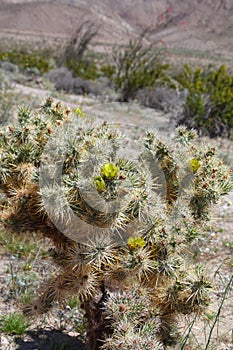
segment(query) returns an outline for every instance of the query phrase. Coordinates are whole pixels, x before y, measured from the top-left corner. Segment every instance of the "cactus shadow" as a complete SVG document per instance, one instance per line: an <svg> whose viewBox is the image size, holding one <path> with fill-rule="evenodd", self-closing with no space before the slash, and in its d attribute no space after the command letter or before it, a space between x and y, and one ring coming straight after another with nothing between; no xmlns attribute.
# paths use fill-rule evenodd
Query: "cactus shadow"
<svg viewBox="0 0 233 350"><path fill-rule="evenodd" d="M79 339L75 336L71 336L60 331L56 330L48 330L40 329L36 331L28 331L27 334L28 335L27 339L17 338L15 341L17 346L16 350L56 350L88 350L88 347Z"/></svg>

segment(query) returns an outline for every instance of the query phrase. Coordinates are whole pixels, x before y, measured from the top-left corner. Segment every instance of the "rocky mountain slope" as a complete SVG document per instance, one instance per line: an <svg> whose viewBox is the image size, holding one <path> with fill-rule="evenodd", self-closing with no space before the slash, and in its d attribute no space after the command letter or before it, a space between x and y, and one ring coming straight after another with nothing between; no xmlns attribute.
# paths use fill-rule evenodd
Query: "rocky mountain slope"
<svg viewBox="0 0 233 350"><path fill-rule="evenodd" d="M144 26L151 25L150 40L161 40L163 44L170 48L182 48L188 50L204 51L208 50L231 59L233 50L233 0L135 0L121 0L117 1L109 0L57 0L38 1L28 0L2 0L0 4L0 35L12 35L36 37L64 37L71 34L84 18L89 19L101 27L97 42L104 43L123 42L127 35L139 32Z"/></svg>

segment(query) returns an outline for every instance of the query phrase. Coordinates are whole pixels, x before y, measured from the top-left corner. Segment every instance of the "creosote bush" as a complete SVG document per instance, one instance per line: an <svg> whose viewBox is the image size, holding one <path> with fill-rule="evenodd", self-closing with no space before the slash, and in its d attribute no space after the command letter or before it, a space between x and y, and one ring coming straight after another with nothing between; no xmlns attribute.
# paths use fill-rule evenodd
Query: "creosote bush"
<svg viewBox="0 0 233 350"><path fill-rule="evenodd" d="M96 123L79 108L73 112L48 98L42 107L34 112L25 107L20 108L17 124L0 128L0 185L2 194L1 220L6 229L23 234L27 232L39 232L50 239L54 246L51 255L57 267L57 274L46 282L38 291L38 298L24 309L25 314L38 315L48 312L54 304L72 296L78 297L86 319L87 335L91 349L161 349L165 346L173 346L179 341L178 322L182 315L201 314L209 304L212 285L203 267L192 262L192 244L208 222L212 205L232 189L232 173L218 157L216 149L206 146L198 147L195 143L196 133L180 126L166 143L162 142L154 132L148 131L141 140L141 153L134 159L127 159L127 138L116 127L105 122Z"/></svg>
<svg viewBox="0 0 233 350"><path fill-rule="evenodd" d="M228 72L227 68L224 64L216 70L212 68L204 69L200 68L192 69L187 63L183 68L182 72L176 76L176 79L179 83L181 89L187 89L189 94L184 104L183 112L178 122L197 129L201 134L210 136L211 137L224 136L230 138L232 137L233 121L233 76Z"/></svg>

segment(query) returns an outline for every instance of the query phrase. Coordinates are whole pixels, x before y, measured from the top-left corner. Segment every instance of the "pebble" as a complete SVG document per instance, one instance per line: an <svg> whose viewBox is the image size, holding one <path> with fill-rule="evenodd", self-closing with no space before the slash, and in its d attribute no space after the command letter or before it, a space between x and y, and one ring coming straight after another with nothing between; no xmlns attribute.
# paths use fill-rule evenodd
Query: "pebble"
<svg viewBox="0 0 233 350"><path fill-rule="evenodd" d="M15 348L15 343L11 343L13 342L6 337L7 336L1 335L0 338L0 349L3 350L14 350Z"/></svg>

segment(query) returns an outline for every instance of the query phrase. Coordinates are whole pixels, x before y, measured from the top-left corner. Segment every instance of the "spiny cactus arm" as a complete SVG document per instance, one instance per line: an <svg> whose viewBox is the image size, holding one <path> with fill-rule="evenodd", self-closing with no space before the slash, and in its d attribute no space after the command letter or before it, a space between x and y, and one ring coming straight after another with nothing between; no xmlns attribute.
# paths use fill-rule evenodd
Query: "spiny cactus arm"
<svg viewBox="0 0 233 350"><path fill-rule="evenodd" d="M156 170L156 165L158 162L161 168L160 173L162 172L165 177L166 183L166 199L168 207L172 206L173 202L178 198L179 187L177 171L177 165L173 155L165 144L157 138L155 134L151 132L148 132L145 141L144 145L147 151L146 156L148 160L152 167L151 171ZM156 178L159 174L154 173L154 175Z"/></svg>
<svg viewBox="0 0 233 350"><path fill-rule="evenodd" d="M158 137L153 132L148 132L144 144L147 151L145 154L150 164L156 164L158 161L163 172L166 180L167 191L165 196L170 209L175 207L177 199L180 199L179 207L182 199L185 206L189 207L190 211L197 223L204 222L208 217L210 210L212 204L216 204L220 197L233 189L232 172L219 158L216 149L210 146L194 144L196 134L193 130L189 131L184 127L179 127L176 132L169 146L160 141ZM157 171L154 175L160 180ZM153 172L153 168L150 170Z"/></svg>
<svg viewBox="0 0 233 350"><path fill-rule="evenodd" d="M0 160L0 186L2 194L1 201L1 220L5 227L17 232L30 231L38 231L42 232L44 236L52 239L59 252L70 242L68 238L61 233L52 223L47 214L41 207L41 198L39 194L39 185L38 183L40 160L41 155L48 140L54 129L62 125L68 118L70 111L66 109L62 109L59 103L55 106L52 105L52 99L49 98L37 113L33 113L26 107L20 107L18 117L18 122L15 126L2 127L0 133L0 147L1 151Z"/></svg>
<svg viewBox="0 0 233 350"><path fill-rule="evenodd" d="M199 159L199 165L195 172L194 177L194 187L189 206L193 216L197 221L201 221L208 220L211 206L219 201L220 197L228 193L233 189L232 174L232 170L227 167L218 157L216 149L211 147L203 147L201 151L195 157L195 159Z"/></svg>
<svg viewBox="0 0 233 350"><path fill-rule="evenodd" d="M11 231L20 233L27 232L38 232L42 233L44 237L50 238L56 248L57 253L61 254L65 250L71 245L72 241L54 226L54 225L45 213L40 211L40 197L38 191L38 185L34 184L27 187L22 187L15 189L7 190L9 195L11 195L3 204L1 214L1 221L6 229Z"/></svg>
<svg viewBox="0 0 233 350"><path fill-rule="evenodd" d="M105 303L104 312L107 319L111 320L112 324L112 332L107 336L101 349L108 349L115 350L119 348L126 349L145 349L147 350L152 349L159 350L163 348L162 344L157 339L157 335L160 325L159 313L151 307L151 299L150 292L138 285L134 285L135 286L127 289L122 292L111 293L108 299Z"/></svg>
<svg viewBox="0 0 233 350"><path fill-rule="evenodd" d="M91 300L95 297L101 294L101 275L97 271L93 270L90 266L86 266L83 270L78 269L76 270L65 269L61 270L60 274L46 282L44 286L40 288L38 292L39 298L35 299L30 306L27 306L24 310L25 313L30 313L33 314L34 310L36 314L42 314L47 312L54 306L55 302L61 303L66 298L70 296L75 295L79 298L82 303L84 303L89 300Z"/></svg>

